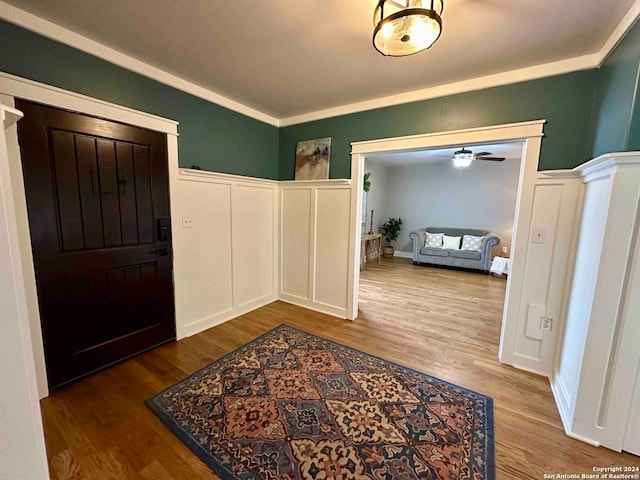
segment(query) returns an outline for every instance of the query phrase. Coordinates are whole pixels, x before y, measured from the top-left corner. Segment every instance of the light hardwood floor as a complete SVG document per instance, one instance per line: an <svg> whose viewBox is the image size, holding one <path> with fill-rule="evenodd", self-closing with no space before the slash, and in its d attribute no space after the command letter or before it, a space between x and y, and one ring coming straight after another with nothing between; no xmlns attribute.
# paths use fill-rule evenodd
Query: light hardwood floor
<svg viewBox="0 0 640 480"><path fill-rule="evenodd" d="M368 266L361 274L360 317L352 323L280 302L274 303L190 338L161 347L55 392L41 403L52 479L217 479L143 404L145 399L281 323L286 323L309 332L410 367L491 396L494 400L497 479L542 479L545 473L592 474L594 466L640 465L640 458L590 446L565 436L547 379L499 364L497 355L505 280L480 274L412 265L410 260L396 258Z"/></svg>

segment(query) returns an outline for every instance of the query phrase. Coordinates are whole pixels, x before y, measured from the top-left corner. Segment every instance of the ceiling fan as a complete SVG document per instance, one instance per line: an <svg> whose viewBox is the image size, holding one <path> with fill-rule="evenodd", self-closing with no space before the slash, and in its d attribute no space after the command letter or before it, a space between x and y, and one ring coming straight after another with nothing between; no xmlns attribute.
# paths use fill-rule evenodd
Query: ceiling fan
<svg viewBox="0 0 640 480"><path fill-rule="evenodd" d="M505 160L505 157L496 157L490 152L483 151L485 152L474 153L470 150L463 147L462 149L455 152L451 158L454 167L459 168L463 168L467 167L471 164L473 160L494 161L500 162Z"/></svg>

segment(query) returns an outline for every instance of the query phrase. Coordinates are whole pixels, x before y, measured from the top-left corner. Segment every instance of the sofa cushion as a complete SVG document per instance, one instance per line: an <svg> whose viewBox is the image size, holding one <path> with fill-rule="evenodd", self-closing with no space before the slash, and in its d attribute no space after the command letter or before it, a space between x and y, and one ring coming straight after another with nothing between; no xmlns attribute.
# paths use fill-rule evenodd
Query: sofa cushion
<svg viewBox="0 0 640 480"><path fill-rule="evenodd" d="M432 256L447 257L449 254L449 250L444 249L440 248L427 247L423 247L424 248L420 249L420 255Z"/></svg>
<svg viewBox="0 0 640 480"><path fill-rule="evenodd" d="M460 245L461 237L459 236L455 237L444 235L443 238L443 243L442 248L447 249L460 249Z"/></svg>
<svg viewBox="0 0 640 480"><path fill-rule="evenodd" d="M443 243L443 235L445 234L439 233L432 233L426 232L426 236L425 247L441 248Z"/></svg>
<svg viewBox="0 0 640 480"><path fill-rule="evenodd" d="M463 235L463 237L461 250L477 251L481 251L482 247L482 243L484 239L484 236Z"/></svg>
<svg viewBox="0 0 640 480"><path fill-rule="evenodd" d="M481 252L477 251L463 250L448 250L450 256L456 258L466 259L471 260L481 260Z"/></svg>

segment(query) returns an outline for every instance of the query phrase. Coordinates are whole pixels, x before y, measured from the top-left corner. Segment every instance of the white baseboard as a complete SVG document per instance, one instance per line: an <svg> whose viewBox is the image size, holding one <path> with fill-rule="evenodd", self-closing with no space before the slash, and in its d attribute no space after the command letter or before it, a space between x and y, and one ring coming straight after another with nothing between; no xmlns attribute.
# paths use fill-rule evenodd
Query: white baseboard
<svg viewBox="0 0 640 480"><path fill-rule="evenodd" d="M566 435L572 438L588 444L597 447L599 447L603 445L597 441L591 439L580 435L565 431ZM612 449L612 450L620 452L622 450L618 450Z"/></svg>
<svg viewBox="0 0 640 480"><path fill-rule="evenodd" d="M343 319L347 318L346 309L325 304L318 302L313 302L298 296L282 293L279 296L271 294L240 305L230 309L187 323L183 328L178 340L186 338L250 312L278 300L308 309Z"/></svg>
<svg viewBox="0 0 640 480"><path fill-rule="evenodd" d="M569 396L563 381L560 376L556 375L550 381L551 390L553 394L561 419L565 433L569 437L594 446L599 447L603 444L590 438L572 432L572 426L570 409Z"/></svg>
<svg viewBox="0 0 640 480"><path fill-rule="evenodd" d="M505 363L510 365L517 369L545 377L549 377L549 374L546 372L523 366L517 363L517 361L502 361L501 359L501 363ZM519 357L517 356L519 355L514 355L509 358Z"/></svg>
<svg viewBox="0 0 640 480"><path fill-rule="evenodd" d="M278 300L277 295L273 294L265 296L224 311L208 316L186 324L183 328L182 333L178 340L192 336L210 328L221 324Z"/></svg>
<svg viewBox="0 0 640 480"><path fill-rule="evenodd" d="M394 251L394 257L407 258L413 259L413 254L412 252L396 251L398 250Z"/></svg>
<svg viewBox="0 0 640 480"><path fill-rule="evenodd" d="M556 373L550 380L551 390L555 400L563 425L565 432L569 435L571 430L570 425L570 413L569 400L567 392L562 380Z"/></svg>
<svg viewBox="0 0 640 480"><path fill-rule="evenodd" d="M278 300L308 309L343 319L347 319L347 312L346 308L337 307L319 302L315 302L301 297L284 293L280 293Z"/></svg>

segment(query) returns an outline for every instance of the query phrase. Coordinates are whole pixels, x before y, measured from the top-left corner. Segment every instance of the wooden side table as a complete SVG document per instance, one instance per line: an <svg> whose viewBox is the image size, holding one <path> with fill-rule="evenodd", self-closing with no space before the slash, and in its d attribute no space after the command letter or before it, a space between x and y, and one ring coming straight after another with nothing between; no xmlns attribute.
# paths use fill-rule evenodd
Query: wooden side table
<svg viewBox="0 0 640 480"><path fill-rule="evenodd" d="M377 259L378 265L382 256L382 234L366 234L362 236L361 243L361 256L360 269L364 268L364 264Z"/></svg>

